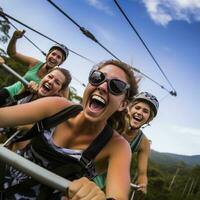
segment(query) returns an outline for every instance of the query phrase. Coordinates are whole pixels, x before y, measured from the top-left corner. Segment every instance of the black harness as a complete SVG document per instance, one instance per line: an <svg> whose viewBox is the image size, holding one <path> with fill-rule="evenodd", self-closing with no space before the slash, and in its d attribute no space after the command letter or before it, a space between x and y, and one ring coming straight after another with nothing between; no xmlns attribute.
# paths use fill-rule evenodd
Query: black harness
<svg viewBox="0 0 200 200"><path fill-rule="evenodd" d="M109 141L113 134L112 128L110 126L106 125L102 132L97 136L87 149L83 151L80 161L68 155L61 154L53 149L47 142L43 134L44 130L49 130L49 129L70 118L77 115L78 113L82 111L82 106L78 105L73 105L56 114L37 123L33 127L26 135L21 138L14 141L15 142L26 141L24 140L32 139L30 144L33 149L40 155L51 162L51 168L47 169L57 174L70 180L73 180L85 176L91 179L96 175L95 170L94 160L97 155L101 150L107 143ZM23 182L13 186L3 191L4 192L15 193L20 190L24 190L38 184L38 182L31 178L31 179L27 180ZM50 199L52 193L55 189L42 185L40 191L40 195L36 199ZM5 169L5 163L4 166L0 166L1 175L0 173L1 184L3 183L3 179L5 172L4 167Z"/></svg>

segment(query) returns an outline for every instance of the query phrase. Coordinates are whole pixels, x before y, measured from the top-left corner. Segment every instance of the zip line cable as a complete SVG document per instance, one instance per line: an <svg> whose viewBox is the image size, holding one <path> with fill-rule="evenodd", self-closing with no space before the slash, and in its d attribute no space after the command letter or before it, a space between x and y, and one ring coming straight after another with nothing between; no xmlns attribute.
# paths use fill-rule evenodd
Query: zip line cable
<svg viewBox="0 0 200 200"><path fill-rule="evenodd" d="M45 56L46 56L46 53L39 48L35 43L30 40L27 36L23 35L30 43L34 46ZM4 16L2 16L14 29L18 30L16 26L8 20L9 19ZM10 36L9 35L9 37L10 37Z"/></svg>
<svg viewBox="0 0 200 200"><path fill-rule="evenodd" d="M52 41L57 44L59 44L58 42L43 34L27 25L12 17L4 12L0 11L0 16L5 17L5 16L9 18L26 27L34 32L35 32L40 35L51 41ZM131 68L138 73L139 73L153 82L159 86L163 89L170 93L172 95L173 91L171 91L167 90L164 86L160 84L145 74L140 71L140 70L133 67ZM69 49L69 51L70 51L86 60L87 60L92 63L95 64L95 62L91 60L90 59L83 56ZM85 84L84 83L80 83L84 86L85 88ZM78 81L79 83L81 82L79 81ZM119 60L118 58L117 60Z"/></svg>
<svg viewBox="0 0 200 200"><path fill-rule="evenodd" d="M29 38L24 35L23 36L34 46L45 56L48 55L43 51L36 45L34 45L36 44L32 42ZM16 26L14 25L4 16L3 18L13 27L17 30L18 30ZM84 87L86 87L86 85L77 79L77 78L72 75L72 78L76 80L78 82Z"/></svg>
<svg viewBox="0 0 200 200"><path fill-rule="evenodd" d="M0 16L5 16L24 26L29 29L46 38L47 39L48 39L53 42L57 44L62 45L59 43L53 39L34 29L27 25L23 23L16 19L17 18L12 17L4 12L0 11ZM71 52L84 59L94 64L95 64L95 62L84 56L83 56L76 52L68 48L70 52Z"/></svg>
<svg viewBox="0 0 200 200"><path fill-rule="evenodd" d="M90 31L83 27L82 27L65 12L53 2L50 0L46 0L58 10L73 23L77 26L86 37L90 38L90 39L98 44L111 55L118 60L121 60L118 57L113 54L113 53L100 43Z"/></svg>
<svg viewBox="0 0 200 200"><path fill-rule="evenodd" d="M151 78L136 68L132 67L131 66L132 69L142 75L150 80L156 84L162 88L160 89L163 89L170 93L172 96L174 94L171 94L173 91L170 91L164 87L164 86L160 84L156 81Z"/></svg>
<svg viewBox="0 0 200 200"><path fill-rule="evenodd" d="M171 87L174 91L170 91L170 94L173 96L177 96L177 93L173 86L169 80L159 64L153 55L150 50L147 46L146 44L136 29L130 21L126 14L125 13L122 9L118 2L116 1L118 0L113 0L116 5L123 15L128 22L129 24L132 28L136 34L139 38L142 43L152 58L163 75Z"/></svg>
<svg viewBox="0 0 200 200"><path fill-rule="evenodd" d="M83 34L92 40L97 43L108 52L115 58L120 61L120 59L118 58L112 53L108 50L99 42L98 41L92 33L88 30L83 27L82 27L65 12L53 2L50 0L46 0L51 4L58 10L73 23L81 30ZM155 81L151 78L143 73L139 70L133 67L132 68L133 70L141 74L145 77L152 81L158 85L163 89L170 93L172 95L176 94L176 92L172 91L170 91L167 89L162 85Z"/></svg>
<svg viewBox="0 0 200 200"><path fill-rule="evenodd" d="M9 17L15 21L15 19L4 13L1 11L0 9L0 16L1 16L17 30L18 30L17 27L12 24L11 23L7 18L8 17ZM59 43L50 38L49 38L41 33L37 31L36 31L30 27L22 23L17 20L16 20L17 22L32 30L37 33L43 36L48 39L49 39L57 44L59 44ZM32 45L34 45L45 57L46 55L47 54L43 52L45 51L43 51L28 38L24 36ZM84 87L85 87L85 84L78 80L76 77L72 76L72 77ZM82 56L76 53L74 54L78 55L83 58L93 63L95 63L89 59ZM7 16L6 18L4 15L4 14ZM73 52L72 50L69 51ZM9 34L8 36L10 37ZM2 12L3 14L2 16Z"/></svg>

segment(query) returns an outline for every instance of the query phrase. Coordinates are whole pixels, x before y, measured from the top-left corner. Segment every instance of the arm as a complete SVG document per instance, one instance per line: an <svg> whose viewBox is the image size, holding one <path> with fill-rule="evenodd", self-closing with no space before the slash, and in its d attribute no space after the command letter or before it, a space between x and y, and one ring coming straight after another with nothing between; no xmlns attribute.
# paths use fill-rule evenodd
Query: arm
<svg viewBox="0 0 200 200"><path fill-rule="evenodd" d="M147 187L148 179L147 175L148 161L150 149L150 145L149 140L145 137L144 137L141 142L137 156L137 170L138 174L137 183L140 187L138 190L138 191L142 191L144 193L148 192L147 191Z"/></svg>
<svg viewBox="0 0 200 200"><path fill-rule="evenodd" d="M27 56L24 55L17 52L16 49L16 43L19 38L23 37L23 36L25 32L26 31L22 30L24 31L16 30L13 35L8 45L7 50L8 55L16 61L17 61L29 67L30 68L34 66L38 61L37 59Z"/></svg>
<svg viewBox="0 0 200 200"><path fill-rule="evenodd" d="M128 143L125 139L118 135L118 137L113 143L109 142L109 147L111 151L111 153L109 157L109 161L107 173L106 186L106 194L107 198L111 198L111 197L118 200L128 200L128 198L130 187L130 171L131 155L131 151L130 147Z"/></svg>
<svg viewBox="0 0 200 200"><path fill-rule="evenodd" d="M59 97L45 97L47 98L42 98L31 102L29 103L12 106L8 107L0 108L0 127L11 127L15 126L28 124L33 123L50 116L54 114L71 105L72 103L63 98Z"/></svg>

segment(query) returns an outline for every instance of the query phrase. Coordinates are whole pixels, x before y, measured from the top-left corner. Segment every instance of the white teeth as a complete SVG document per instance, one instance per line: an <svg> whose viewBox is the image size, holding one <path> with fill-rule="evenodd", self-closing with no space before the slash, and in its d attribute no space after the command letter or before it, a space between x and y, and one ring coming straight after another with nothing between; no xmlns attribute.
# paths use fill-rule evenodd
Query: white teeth
<svg viewBox="0 0 200 200"><path fill-rule="evenodd" d="M133 118L140 121L142 120L142 116L134 115Z"/></svg>
<svg viewBox="0 0 200 200"><path fill-rule="evenodd" d="M104 104L106 104L105 100L99 96L94 95L93 97L92 95L92 100L97 100Z"/></svg>
<svg viewBox="0 0 200 200"><path fill-rule="evenodd" d="M48 83L45 83L44 86L49 89L50 89L50 85L49 87Z"/></svg>
<svg viewBox="0 0 200 200"><path fill-rule="evenodd" d="M44 89L45 87L47 91L48 89L48 91L52 89L51 88L49 84L47 83L46 83L43 85Z"/></svg>

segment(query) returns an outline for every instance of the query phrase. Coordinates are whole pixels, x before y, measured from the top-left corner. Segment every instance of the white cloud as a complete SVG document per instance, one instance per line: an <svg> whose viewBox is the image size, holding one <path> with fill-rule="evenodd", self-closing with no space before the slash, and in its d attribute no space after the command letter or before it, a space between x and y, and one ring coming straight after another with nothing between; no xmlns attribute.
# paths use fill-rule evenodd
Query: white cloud
<svg viewBox="0 0 200 200"><path fill-rule="evenodd" d="M200 0L143 0L143 2L150 16L153 20L156 23L165 26L170 22L174 20L183 20L188 22L189 24L193 21L199 21L200 23Z"/></svg>
<svg viewBox="0 0 200 200"><path fill-rule="evenodd" d="M174 125L175 126L170 127L172 128L174 132L187 135L190 136L197 137L195 136L200 137L200 129L190 128L192 127L186 127Z"/></svg>
<svg viewBox="0 0 200 200"><path fill-rule="evenodd" d="M89 4L90 5L94 7L99 10L103 11L107 14L110 15L114 15L111 9L107 6L103 4L103 1L99 0L86 0Z"/></svg>

